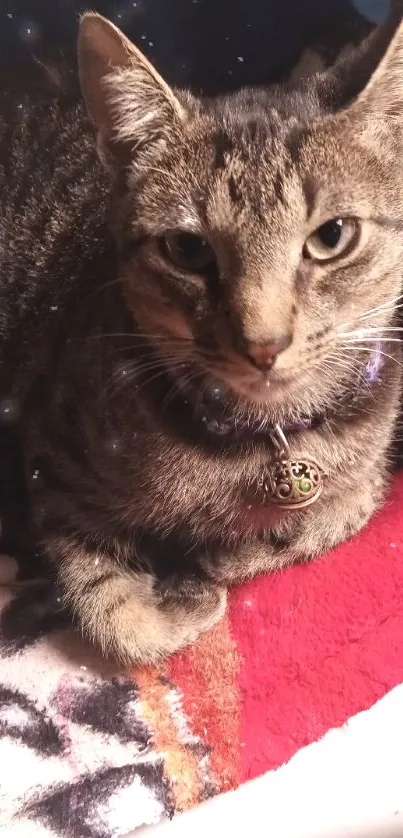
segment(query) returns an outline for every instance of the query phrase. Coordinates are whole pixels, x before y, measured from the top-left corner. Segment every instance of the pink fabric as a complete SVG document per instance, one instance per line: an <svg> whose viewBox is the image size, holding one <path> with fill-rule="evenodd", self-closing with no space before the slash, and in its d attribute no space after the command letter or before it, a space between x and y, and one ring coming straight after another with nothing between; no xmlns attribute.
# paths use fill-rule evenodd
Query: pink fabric
<svg viewBox="0 0 403 838"><path fill-rule="evenodd" d="M385 507L359 536L344 544L329 555L304 566L297 566L256 581L233 592L231 603L231 630L243 662L239 677L242 712L240 758L242 762L241 778L245 780L278 766L287 760L301 747L319 738L330 728L341 725L352 715L370 706L393 687L403 681L403 475L395 483Z"/></svg>

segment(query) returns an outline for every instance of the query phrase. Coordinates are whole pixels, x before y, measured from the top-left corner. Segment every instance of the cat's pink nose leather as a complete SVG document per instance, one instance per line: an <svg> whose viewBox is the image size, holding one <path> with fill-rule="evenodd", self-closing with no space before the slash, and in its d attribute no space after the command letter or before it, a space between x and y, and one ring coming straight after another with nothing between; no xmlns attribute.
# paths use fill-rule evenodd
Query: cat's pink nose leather
<svg viewBox="0 0 403 838"><path fill-rule="evenodd" d="M266 372L270 370L279 354L289 347L292 341L292 334L288 334L263 343L249 342L247 350L249 357L253 364L264 372Z"/></svg>

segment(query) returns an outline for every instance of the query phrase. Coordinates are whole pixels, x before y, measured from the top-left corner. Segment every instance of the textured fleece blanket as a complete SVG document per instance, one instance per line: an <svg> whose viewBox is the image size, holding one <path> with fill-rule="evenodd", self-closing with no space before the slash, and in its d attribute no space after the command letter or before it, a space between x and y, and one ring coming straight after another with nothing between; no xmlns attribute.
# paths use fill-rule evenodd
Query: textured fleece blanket
<svg viewBox="0 0 403 838"><path fill-rule="evenodd" d="M395 481L387 504L362 534L322 559L256 581L233 592L227 618L194 647L170 659L161 670L147 669L122 672L101 661L70 628L56 592L47 580L18 581L18 567L12 558L0 558L0 836L7 838L109 838L124 835L141 824L152 823L193 806L287 761L295 752L374 703L403 680L403 478Z"/></svg>

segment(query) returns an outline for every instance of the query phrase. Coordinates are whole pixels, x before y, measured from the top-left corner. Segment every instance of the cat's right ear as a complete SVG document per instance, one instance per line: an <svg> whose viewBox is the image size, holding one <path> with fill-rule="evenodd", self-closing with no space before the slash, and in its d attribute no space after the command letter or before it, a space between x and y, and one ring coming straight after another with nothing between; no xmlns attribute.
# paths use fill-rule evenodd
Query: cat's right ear
<svg viewBox="0 0 403 838"><path fill-rule="evenodd" d="M101 158L108 168L129 163L137 151L157 142L164 142L169 134L185 120L185 111L174 93L143 55L117 27L97 13L87 13L81 18L78 41L78 58L80 82L88 112L97 134L97 145Z"/></svg>
<svg viewBox="0 0 403 838"><path fill-rule="evenodd" d="M391 120L396 122L396 126L403 126L403 21L400 21L390 41L384 54L362 90L354 102L349 107L350 114L364 120L369 119L373 124L374 120L378 126L387 125Z"/></svg>
<svg viewBox="0 0 403 838"><path fill-rule="evenodd" d="M326 110L335 113L350 108L357 113L357 102L363 108L382 111L383 107L389 108L394 98L399 98L401 85L401 61L403 0L392 0L389 16L371 32L357 48L352 48L342 52L333 67L316 75L316 87L319 98Z"/></svg>

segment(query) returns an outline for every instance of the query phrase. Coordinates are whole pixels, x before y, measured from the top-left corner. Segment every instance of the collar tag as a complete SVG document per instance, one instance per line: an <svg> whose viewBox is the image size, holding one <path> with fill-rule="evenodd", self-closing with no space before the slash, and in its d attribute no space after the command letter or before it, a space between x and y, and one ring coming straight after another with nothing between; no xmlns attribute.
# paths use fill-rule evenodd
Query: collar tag
<svg viewBox="0 0 403 838"><path fill-rule="evenodd" d="M297 460L291 460L289 446L284 433L280 426L276 425L271 433L271 438L276 452L276 456L269 469L268 475L263 481L263 489L265 497L265 501L273 504L283 509L301 509L315 502L319 497L323 488L323 471L313 460L307 457Z"/></svg>

